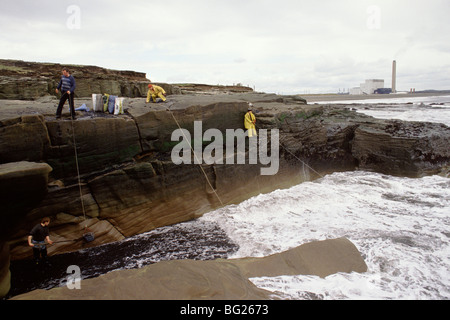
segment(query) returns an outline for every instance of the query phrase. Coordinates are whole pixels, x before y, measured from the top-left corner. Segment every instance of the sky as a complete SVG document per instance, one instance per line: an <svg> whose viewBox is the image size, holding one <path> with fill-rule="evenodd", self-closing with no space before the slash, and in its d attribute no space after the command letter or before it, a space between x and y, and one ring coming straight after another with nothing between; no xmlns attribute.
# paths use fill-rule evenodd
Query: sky
<svg viewBox="0 0 450 320"><path fill-rule="evenodd" d="M144 72L152 82L217 84L224 85L240 84L252 87L259 92L286 94L328 93L344 92L353 87L357 87L367 79L383 79L387 88L391 87L392 60L397 60L397 90L450 89L450 20L450 0L316 0L312 1L296 0L146 0L109 1L79 0L0 0L0 58L65 64L94 65L112 69Z"/></svg>

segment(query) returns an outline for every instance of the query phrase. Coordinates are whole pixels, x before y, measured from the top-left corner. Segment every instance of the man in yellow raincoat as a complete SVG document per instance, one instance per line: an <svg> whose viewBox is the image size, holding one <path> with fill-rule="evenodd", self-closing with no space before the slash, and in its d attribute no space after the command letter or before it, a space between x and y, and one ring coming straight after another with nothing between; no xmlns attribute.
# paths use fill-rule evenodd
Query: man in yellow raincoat
<svg viewBox="0 0 450 320"><path fill-rule="evenodd" d="M256 118L252 111L253 105L250 103L249 102L248 111L245 115L244 120L244 125L245 127L248 131L248 136L250 137L257 136L257 134L255 126L256 122Z"/></svg>
<svg viewBox="0 0 450 320"><path fill-rule="evenodd" d="M166 101L166 96L165 98L166 93L164 89L162 87L155 85L149 84L148 86L149 90L148 88L146 103L150 102L150 98L152 98L153 102L156 102L156 99L159 98L164 102Z"/></svg>

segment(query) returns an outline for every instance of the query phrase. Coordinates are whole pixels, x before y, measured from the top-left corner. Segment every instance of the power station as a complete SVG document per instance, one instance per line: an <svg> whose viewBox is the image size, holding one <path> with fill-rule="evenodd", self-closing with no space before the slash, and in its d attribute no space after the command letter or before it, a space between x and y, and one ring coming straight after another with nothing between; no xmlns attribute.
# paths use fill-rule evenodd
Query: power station
<svg viewBox="0 0 450 320"><path fill-rule="evenodd" d="M391 88L384 88L384 79L368 79L363 83L361 83L359 87L349 88L349 95L358 95L379 94L383 94L396 93L396 62L394 59L392 66L392 79Z"/></svg>

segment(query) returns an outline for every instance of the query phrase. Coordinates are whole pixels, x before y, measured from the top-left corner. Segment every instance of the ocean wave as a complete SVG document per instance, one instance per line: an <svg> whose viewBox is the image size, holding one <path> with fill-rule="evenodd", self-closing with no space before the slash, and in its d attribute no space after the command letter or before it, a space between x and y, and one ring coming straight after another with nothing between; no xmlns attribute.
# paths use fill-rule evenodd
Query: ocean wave
<svg viewBox="0 0 450 320"><path fill-rule="evenodd" d="M230 206L207 214L199 219L217 222L227 233L230 238L239 245L239 250L231 257L264 256L283 251L307 242L329 238L346 237L356 245L368 265L369 271L363 274L336 274L323 279L309 276L297 276L251 279L256 285L284 298L297 299L450 299L450 240L448 234L450 223L450 191L448 178L433 176L416 179L396 177L374 173L357 171L332 174L316 181L303 183L286 190L278 190L271 193L257 196L238 205Z"/></svg>

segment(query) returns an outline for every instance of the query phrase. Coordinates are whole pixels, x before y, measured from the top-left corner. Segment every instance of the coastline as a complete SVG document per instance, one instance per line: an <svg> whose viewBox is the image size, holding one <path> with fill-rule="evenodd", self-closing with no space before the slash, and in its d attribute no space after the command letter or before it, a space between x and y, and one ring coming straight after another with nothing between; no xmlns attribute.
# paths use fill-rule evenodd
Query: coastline
<svg viewBox="0 0 450 320"><path fill-rule="evenodd" d="M360 95L338 94L310 94L302 95L303 98L307 100L308 104L315 103L325 102L344 101L353 100L351 101L362 100L366 100L370 103L370 100L387 100L391 99L412 98L430 97L437 96L443 96L450 95L450 91L438 91L436 92L410 93L384 94Z"/></svg>
<svg viewBox="0 0 450 320"><path fill-rule="evenodd" d="M146 105L143 98L128 98L129 108L125 115L119 117L111 115L81 112L75 124L82 134L77 136L81 146L87 146L78 153L85 162L87 192L82 195L97 200L92 209L92 220L96 222L101 212L102 225L98 226L96 241L110 241L99 236L109 234L110 228L104 225L108 222L124 235L136 233L136 227L147 228L152 222L154 229L156 222L167 226L165 216L170 217L175 209L178 214L175 222L199 216L208 209L216 206L209 193L205 192L204 183L193 178L198 177L197 172L186 167L182 173L161 160L151 158L154 152L165 153L155 142L164 141L174 127L165 104ZM299 104L293 96L276 96L268 94L235 94L231 95L171 95L170 111L188 123L194 119L202 119L208 127L228 128L241 125L241 115L245 112L247 100L256 103L259 110L258 118L266 128L278 128L284 132L283 140L286 147L299 148L296 155L317 160L308 164L323 173L333 170L349 170L357 162L360 168L405 176L409 170L429 173L440 160L445 154L434 148L431 159L427 137L435 137L434 132L443 128L430 124L418 126L406 123L392 127L390 123L355 113L348 108ZM15 100L0 100L0 105L4 104L1 121L6 129L17 130L44 131L41 151L46 162L59 155L56 151L64 151L71 132L67 127L68 121L54 121L55 99L45 97L33 102L27 102ZM108 159L97 158L95 162L89 162L90 148L96 147L97 154L109 154L110 149L98 150L98 146L104 146L102 135L115 136L99 125L114 123L117 128L114 134L125 138L109 140L130 142L140 146L138 156L127 154L123 167L112 166L111 171L95 173ZM53 206L53 197L69 197L75 190L70 183L71 176L55 169L59 163L54 161L52 181L63 181L62 186L51 189L43 208L38 210L49 210L51 216L76 217L80 214L71 209ZM239 183L240 190L233 184L226 170L216 167L211 171L218 190L235 202L248 197L243 194L249 190ZM285 185L291 185L291 178L311 180L308 172L298 176L299 168L287 158L283 157L286 170L273 181L257 181L259 187L263 186L265 190L272 189L281 179ZM152 195L157 214L150 219L148 208L140 204L143 195ZM192 215L190 207L188 212L181 206L185 201L179 198L185 193L190 201L195 200L200 211ZM414 147L424 155L423 159L418 162L402 150ZM164 202L164 194L158 195L157 190L162 190L167 194L175 194L177 201ZM116 208L121 199L126 199L128 207L119 215ZM393 146L393 152L387 155L383 153L386 144ZM125 189L114 189L119 183L135 187ZM180 176L186 177L189 183L179 184ZM63 239L73 239L71 228ZM64 227L65 220L60 218L59 231ZM96 128L96 135L90 134L92 127ZM173 211L166 207L168 203L173 204ZM163 202L166 212L159 212ZM120 199L111 198L116 194L121 194ZM337 95L329 95L332 101ZM370 162L375 156L378 162ZM87 103L89 99L78 99ZM10 253L15 254L16 246ZM69 136L59 136L68 132ZM140 184L132 184L137 179ZM352 149L347 148L351 141ZM16 140L12 140L16 149ZM10 114L17 114L11 119Z"/></svg>

